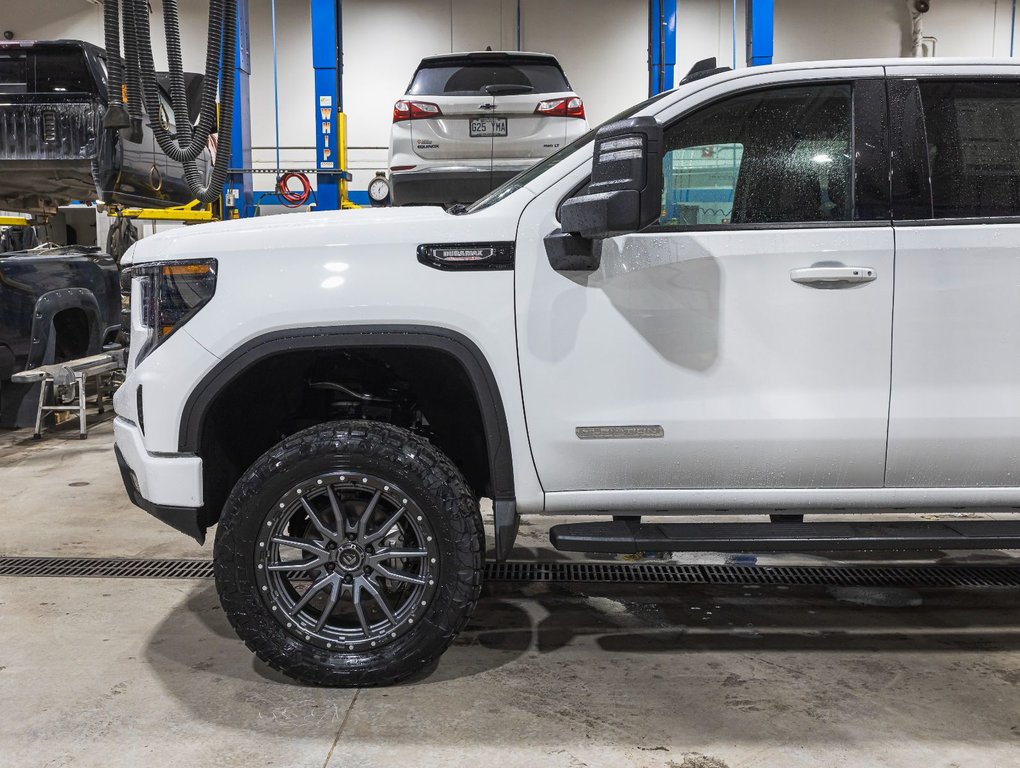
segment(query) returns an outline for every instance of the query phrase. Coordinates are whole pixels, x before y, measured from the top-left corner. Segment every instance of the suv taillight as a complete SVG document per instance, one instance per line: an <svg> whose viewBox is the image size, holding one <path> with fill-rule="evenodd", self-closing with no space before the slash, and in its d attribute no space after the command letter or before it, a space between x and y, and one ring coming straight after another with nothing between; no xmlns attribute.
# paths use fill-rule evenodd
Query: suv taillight
<svg viewBox="0 0 1020 768"><path fill-rule="evenodd" d="M402 100L395 103L393 111L393 123L409 120L424 119L436 117L443 115L438 105L432 103L406 100Z"/></svg>
<svg viewBox="0 0 1020 768"><path fill-rule="evenodd" d="M553 99L540 102L536 108L535 114L548 116L567 117L584 118L585 114L583 102L579 97L568 97L570 98Z"/></svg>

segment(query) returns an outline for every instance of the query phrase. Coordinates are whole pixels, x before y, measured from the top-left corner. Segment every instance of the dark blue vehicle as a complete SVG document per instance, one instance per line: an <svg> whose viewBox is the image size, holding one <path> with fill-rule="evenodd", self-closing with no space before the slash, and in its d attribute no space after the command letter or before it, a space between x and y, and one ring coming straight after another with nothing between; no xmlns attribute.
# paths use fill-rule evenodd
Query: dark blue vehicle
<svg viewBox="0 0 1020 768"><path fill-rule="evenodd" d="M96 249L70 246L0 255L0 427L26 426L34 421L39 386L12 384L10 379L14 372L100 353L104 345L116 341L121 328L121 305L118 267L114 259Z"/></svg>

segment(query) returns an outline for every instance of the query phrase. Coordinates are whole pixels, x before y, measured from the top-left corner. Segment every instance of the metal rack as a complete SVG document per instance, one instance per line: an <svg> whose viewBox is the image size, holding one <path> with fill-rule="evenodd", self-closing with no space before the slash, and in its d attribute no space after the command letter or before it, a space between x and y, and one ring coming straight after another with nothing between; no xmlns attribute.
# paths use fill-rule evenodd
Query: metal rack
<svg viewBox="0 0 1020 768"><path fill-rule="evenodd" d="M125 349L116 347L101 354L15 373L12 377L12 383L40 383L41 388L33 438L41 439L43 417L48 413L59 412L70 412L77 416L79 423L79 439L87 439L86 400L85 383L90 378L97 378L97 394L96 403L100 414L105 413L105 400L111 399L114 388L114 375L125 368ZM55 404L47 405L47 392Z"/></svg>

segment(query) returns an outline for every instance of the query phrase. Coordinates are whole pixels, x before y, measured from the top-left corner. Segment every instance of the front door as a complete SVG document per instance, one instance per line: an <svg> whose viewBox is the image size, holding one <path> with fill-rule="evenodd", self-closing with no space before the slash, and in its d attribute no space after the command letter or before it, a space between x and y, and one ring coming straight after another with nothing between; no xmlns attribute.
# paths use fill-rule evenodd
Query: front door
<svg viewBox="0 0 1020 768"><path fill-rule="evenodd" d="M687 113L665 130L663 218L644 232L603 241L600 268L591 274L553 272L544 253L542 237L556 228L556 202L573 191L561 184L531 202L521 219L517 266L518 338L525 408L533 453L544 490L881 487L883 481L889 392L894 246L887 206L875 205L866 178L887 177L884 129L865 126L866 92L884 115L882 80L783 86L732 95ZM857 196L853 191L853 115L858 113L857 164L879 162L880 168L858 168Z"/></svg>

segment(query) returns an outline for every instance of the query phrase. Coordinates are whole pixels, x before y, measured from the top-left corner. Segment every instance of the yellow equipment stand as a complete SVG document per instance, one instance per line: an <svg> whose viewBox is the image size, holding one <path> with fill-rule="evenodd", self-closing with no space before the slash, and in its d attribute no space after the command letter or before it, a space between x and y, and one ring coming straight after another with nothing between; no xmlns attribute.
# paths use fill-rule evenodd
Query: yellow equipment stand
<svg viewBox="0 0 1020 768"><path fill-rule="evenodd" d="M20 216L0 216L0 226L14 226L18 227L27 226L32 226L32 220L30 217Z"/></svg>
<svg viewBox="0 0 1020 768"><path fill-rule="evenodd" d="M337 146L339 151L338 166L342 171L347 171L348 167L347 148L347 118L345 112L337 112ZM348 183L345 176L341 176L339 185L340 191L340 209L357 209L362 207L350 201L348 197Z"/></svg>
<svg viewBox="0 0 1020 768"><path fill-rule="evenodd" d="M127 208L115 211L108 207L107 211L108 215L113 217L119 215L124 217L142 220L165 221L177 221L185 223L196 223L209 222L214 220L211 203L203 206L197 199L186 205L168 208Z"/></svg>

